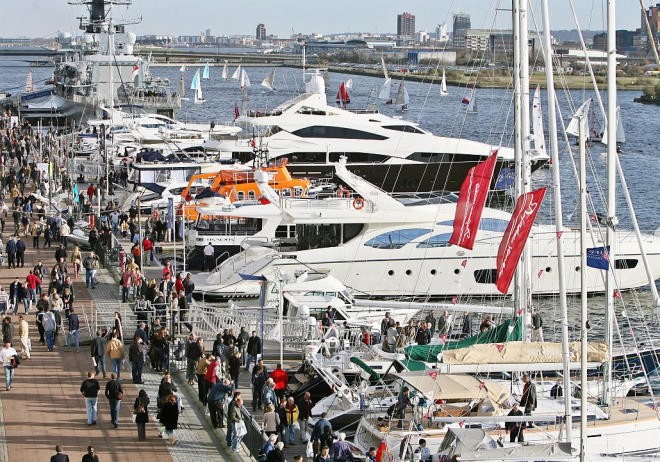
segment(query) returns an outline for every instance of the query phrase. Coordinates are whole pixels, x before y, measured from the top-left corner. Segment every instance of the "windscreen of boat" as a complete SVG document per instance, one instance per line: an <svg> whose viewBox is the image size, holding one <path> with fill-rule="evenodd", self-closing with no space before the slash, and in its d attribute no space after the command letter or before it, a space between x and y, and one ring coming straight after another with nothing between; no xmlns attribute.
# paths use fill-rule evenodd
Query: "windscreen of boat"
<svg viewBox="0 0 660 462"><path fill-rule="evenodd" d="M348 224L329 224L325 225L307 224L296 225L296 235L297 237L296 250L306 250L320 248L334 247L347 242L359 235L363 228L364 224L360 223L350 223Z"/></svg>
<svg viewBox="0 0 660 462"><path fill-rule="evenodd" d="M436 204L458 203L458 196L452 192L440 191L434 191L436 192L422 193L395 193L391 196L406 206L414 206Z"/></svg>
<svg viewBox="0 0 660 462"><path fill-rule="evenodd" d="M232 236L239 235L251 236L261 231L263 223L262 219L258 218L226 217L228 216L205 216L198 218L195 227L199 235L230 235Z"/></svg>
<svg viewBox="0 0 660 462"><path fill-rule="evenodd" d="M364 243L365 246L381 249L399 249L421 236L432 232L432 229L418 228L409 228L405 229L400 229L381 234Z"/></svg>

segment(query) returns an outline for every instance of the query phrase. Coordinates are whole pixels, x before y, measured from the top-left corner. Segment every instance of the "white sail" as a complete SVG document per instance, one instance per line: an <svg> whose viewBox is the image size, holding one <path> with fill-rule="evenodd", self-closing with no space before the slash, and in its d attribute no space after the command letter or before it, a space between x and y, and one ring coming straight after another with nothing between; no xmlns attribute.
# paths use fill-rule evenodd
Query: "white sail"
<svg viewBox="0 0 660 462"><path fill-rule="evenodd" d="M621 119L620 110L620 106L617 106L616 117L617 115L616 143L620 144L621 143L625 143L625 135ZM601 143L607 144L607 125L603 131Z"/></svg>
<svg viewBox="0 0 660 462"><path fill-rule="evenodd" d="M241 65L239 65L232 75L231 78L234 80L239 80L241 75L242 68Z"/></svg>
<svg viewBox="0 0 660 462"><path fill-rule="evenodd" d="M210 71L209 62L206 62L203 72L202 77L204 79L210 79Z"/></svg>
<svg viewBox="0 0 660 462"><path fill-rule="evenodd" d="M221 75L222 79L227 80L228 78L228 67L227 69L228 63L225 59Z"/></svg>
<svg viewBox="0 0 660 462"><path fill-rule="evenodd" d="M402 110L406 109L409 103L409 95L406 88L403 79L399 86L396 97L395 102L396 105L401 106Z"/></svg>
<svg viewBox="0 0 660 462"><path fill-rule="evenodd" d="M382 100L390 100L391 98L391 88L392 82L391 78L388 77L382 85L378 95L378 98Z"/></svg>
<svg viewBox="0 0 660 462"><path fill-rule="evenodd" d="M447 85L446 82L445 71L443 68L443 73L442 78L440 92L441 96L444 96L448 95Z"/></svg>
<svg viewBox="0 0 660 462"><path fill-rule="evenodd" d="M353 88L353 80L349 78L345 83L345 88L348 90L352 90Z"/></svg>
<svg viewBox="0 0 660 462"><path fill-rule="evenodd" d="M388 80L389 78L388 72L384 61L384 58L381 54L381 62L384 75L385 79Z"/></svg>
<svg viewBox="0 0 660 462"><path fill-rule="evenodd" d="M273 69L264 79L261 84L264 87L272 91L276 90L275 89L273 84L275 76L275 69Z"/></svg>
<svg viewBox="0 0 660 462"><path fill-rule="evenodd" d="M588 117L590 108L593 100L589 98L576 110L571 119L566 129L566 133L573 136L578 137L579 135L579 119L584 116L584 117ZM588 122L586 126L589 126Z"/></svg>
<svg viewBox="0 0 660 462"><path fill-rule="evenodd" d="M183 73L186 71L186 65L184 64L182 65L181 66L179 70L182 74Z"/></svg>
<svg viewBox="0 0 660 462"><path fill-rule="evenodd" d="M242 90L247 88L251 86L251 84L248 76L246 71L244 69L241 71L240 80L240 87Z"/></svg>
<svg viewBox="0 0 660 462"><path fill-rule="evenodd" d="M198 69L195 74L192 80L191 79L191 84L190 89L193 90L197 90L198 87L199 89L200 83L200 73L199 69Z"/></svg>
<svg viewBox="0 0 660 462"><path fill-rule="evenodd" d="M546 150L544 134L543 122L539 87L537 86L533 95L532 112L532 131L534 138L534 148L537 154L545 156L546 154Z"/></svg>
<svg viewBox="0 0 660 462"><path fill-rule="evenodd" d="M33 76L31 68L28 72L26 80L25 89L26 94L35 90L33 82Z"/></svg>
<svg viewBox="0 0 660 462"><path fill-rule="evenodd" d="M204 98L203 100L201 84L200 85L195 92L195 96L194 103L199 104L205 102Z"/></svg>

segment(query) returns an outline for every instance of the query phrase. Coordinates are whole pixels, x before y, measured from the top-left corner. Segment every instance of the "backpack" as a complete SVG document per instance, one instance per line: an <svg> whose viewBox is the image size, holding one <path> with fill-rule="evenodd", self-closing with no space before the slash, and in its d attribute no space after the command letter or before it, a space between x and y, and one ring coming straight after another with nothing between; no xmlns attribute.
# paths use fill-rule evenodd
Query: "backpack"
<svg viewBox="0 0 660 462"><path fill-rule="evenodd" d="M10 360L10 364L12 368L17 368L20 364L20 357L17 355L13 355Z"/></svg>

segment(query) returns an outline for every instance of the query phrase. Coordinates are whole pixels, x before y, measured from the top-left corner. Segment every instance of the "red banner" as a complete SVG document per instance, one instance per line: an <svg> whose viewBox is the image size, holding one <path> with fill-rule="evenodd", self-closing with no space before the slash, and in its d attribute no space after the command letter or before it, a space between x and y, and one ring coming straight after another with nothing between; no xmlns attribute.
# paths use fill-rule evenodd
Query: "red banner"
<svg viewBox="0 0 660 462"><path fill-rule="evenodd" d="M453 225L454 231L448 243L472 250L473 247L482 213L485 204L495 165L497 158L497 151L494 151L492 155L485 161L469 169L468 174L461 187Z"/></svg>
<svg viewBox="0 0 660 462"><path fill-rule="evenodd" d="M516 269L521 254L528 237L546 191L545 187L523 195L519 197L516 206L498 249L497 260L497 272L496 287L503 294L507 293Z"/></svg>

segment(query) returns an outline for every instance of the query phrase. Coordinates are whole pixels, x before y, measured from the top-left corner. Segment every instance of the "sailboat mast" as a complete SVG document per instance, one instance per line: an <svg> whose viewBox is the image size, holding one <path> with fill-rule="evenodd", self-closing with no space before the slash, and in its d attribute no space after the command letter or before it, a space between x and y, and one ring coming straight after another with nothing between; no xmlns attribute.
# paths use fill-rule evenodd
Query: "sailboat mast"
<svg viewBox="0 0 660 462"><path fill-rule="evenodd" d="M612 346L614 323L614 292L616 288L614 279L615 257L615 233L614 226L616 222L616 163L617 159L616 144L617 102L616 67L616 0L607 0L607 90L608 97L607 106L607 225L606 244L609 248L608 256L609 266L606 285L607 294L607 301L605 323L605 339L608 350L608 357L612 358ZM606 406L611 403L612 377L612 363L607 361L604 372L604 392L603 401Z"/></svg>
<svg viewBox="0 0 660 462"><path fill-rule="evenodd" d="M515 193L517 197L530 191L530 180L531 174L528 160L529 146L529 125L530 121L529 108L529 77L528 54L528 39L527 0L512 0L514 45L514 154L516 175L515 184ZM531 306L531 285L530 281L531 267L530 255L526 244L515 276L514 283L514 302L517 310L525 320L529 317ZM529 334L526 320L523 324L524 337L529 339Z"/></svg>
<svg viewBox="0 0 660 462"><path fill-rule="evenodd" d="M559 292L560 311L561 315L562 357L564 366L563 371L563 388L566 392L564 401L565 405L566 441L571 442L572 438L572 411L570 399L570 383L568 324L568 313L566 291L564 256L562 236L563 228L562 204L558 139L555 102L556 98L554 83L553 54L549 15L548 0L542 0L544 56L547 87L547 103L550 150L552 162L553 196L555 207L555 222L557 237L557 245Z"/></svg>
<svg viewBox="0 0 660 462"><path fill-rule="evenodd" d="M580 248L581 308L580 328L581 355L580 385L581 389L580 436L580 450L579 454L581 462L586 462L587 428L587 387L588 383L587 370L587 345L588 335L587 322L588 318L587 301L587 281L586 277L587 255L587 195L586 172L586 148L587 130L586 115L581 115L579 119L579 180L580 202ZM564 388L565 403L570 403L570 380L568 388ZM566 383L567 376L563 376ZM569 422L568 415L566 421Z"/></svg>

